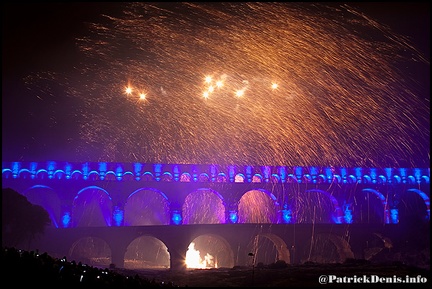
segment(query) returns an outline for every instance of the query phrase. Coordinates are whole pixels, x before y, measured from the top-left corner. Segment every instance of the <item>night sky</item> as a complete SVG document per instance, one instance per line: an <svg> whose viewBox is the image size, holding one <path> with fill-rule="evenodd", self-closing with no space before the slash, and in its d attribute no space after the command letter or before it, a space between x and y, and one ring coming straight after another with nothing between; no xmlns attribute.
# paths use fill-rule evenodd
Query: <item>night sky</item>
<svg viewBox="0 0 432 289"><path fill-rule="evenodd" d="M311 60L302 54L285 66L267 55L257 53L259 49L273 51L273 44L281 46L280 38L271 35L271 40L252 30L243 29L244 23L232 24L233 34L221 32L232 23L220 21L234 8L217 9L217 3L202 12L211 15L223 15L209 25L201 15L176 17L171 14L169 5L148 9L136 6L133 13L125 15L122 3L2 3L2 161L107 161L179 163L223 163L284 165L429 167L430 103L430 4L422 2L388 2L349 3L371 19L405 37L420 56L400 69L410 80L399 84L400 73L370 72L370 80L381 76L385 81L367 81L364 85L357 79L352 87L337 76L336 69L354 71L352 78L359 74L366 75L359 62L346 62L353 67L338 66L337 61L318 60L323 67L306 70ZM293 78L290 88L293 96L302 94L297 103L273 104L277 110L271 110L273 100L258 99L247 106L237 100L235 109L224 103L202 105L202 99L192 96L197 87L185 82L195 82L193 72L204 73L199 65L189 59L196 57L209 57L203 62L210 65L223 64L230 78L235 66L239 66L239 80L254 68L235 49L250 51L250 59L262 65L258 70L261 75L276 72L283 80ZM148 95L145 105L124 95L122 86L146 83ZM340 33L341 43L357 44L364 52L373 51L374 35L359 36L357 41ZM241 39L246 31L254 40L244 46L226 41L226 45L232 47L231 52L225 55L221 47L211 46L223 39ZM362 93L372 92L381 86L390 89L375 99L365 96L365 105L376 106L376 111L362 107L359 103ZM163 71L169 71L179 80L178 93L171 93L168 80L163 78ZM287 27L313 28L313 18L304 13L305 27L294 17ZM303 52L301 48L282 47L278 56L282 58ZM304 76L318 72L330 73L334 85L323 76L313 76L311 81ZM385 100L385 94L400 90L401 103L395 103L396 96ZM316 108L299 111L301 104L316 103ZM388 60L382 62L392 68L391 53L384 49ZM342 98L350 91L359 96L348 101ZM303 46L313 52L320 50L311 42ZM300 63L304 56L305 69L294 68L292 63ZM329 96L325 99L312 100L313 93ZM285 115L284 110L299 109L295 115ZM184 31L176 31L176 24L189 28ZM119 20L110 22L104 15L112 16ZM316 43L334 38L322 36ZM265 155L258 156L260 150L268 150ZM336 93L343 93L338 104ZM247 78L247 84L252 87L252 78ZM379 29L373 30L381 41ZM355 55L352 49L343 55ZM184 6L173 10L184 12ZM188 7L193 11L200 11L197 7ZM334 52L326 57L337 58ZM262 108L266 103L270 103L268 108ZM167 46L174 42L172 50ZM197 45L186 46L195 41ZM219 14L210 11L224 11Z"/></svg>

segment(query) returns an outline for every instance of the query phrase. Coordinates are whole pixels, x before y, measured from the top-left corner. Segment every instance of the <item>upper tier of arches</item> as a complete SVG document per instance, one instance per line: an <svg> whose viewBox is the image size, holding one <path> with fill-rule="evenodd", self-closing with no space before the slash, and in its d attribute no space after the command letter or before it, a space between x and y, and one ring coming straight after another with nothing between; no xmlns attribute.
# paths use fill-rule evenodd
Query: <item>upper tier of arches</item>
<svg viewBox="0 0 432 289"><path fill-rule="evenodd" d="M132 163L116 163L100 162L72 163L52 161L48 162L2 162L2 178L75 180L130 181L186 182L209 182L270 183L302 183L323 184L327 183L346 184L358 183L363 184L430 184L430 168L364 168L358 167L354 168L318 167L311 166L307 167L268 166L224 165L162 164Z"/></svg>

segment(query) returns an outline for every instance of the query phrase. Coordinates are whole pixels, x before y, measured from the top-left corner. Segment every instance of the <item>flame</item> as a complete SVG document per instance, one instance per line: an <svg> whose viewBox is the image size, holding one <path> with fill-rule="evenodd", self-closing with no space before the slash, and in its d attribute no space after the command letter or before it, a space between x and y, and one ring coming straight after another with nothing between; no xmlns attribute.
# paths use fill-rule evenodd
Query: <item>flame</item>
<svg viewBox="0 0 432 289"><path fill-rule="evenodd" d="M200 269L213 268L217 268L217 264L218 263L214 262L214 257L208 253L205 254L204 260L201 258L200 251L195 249L195 244L194 242L190 243L190 244L186 253L186 264L187 268L196 268Z"/></svg>

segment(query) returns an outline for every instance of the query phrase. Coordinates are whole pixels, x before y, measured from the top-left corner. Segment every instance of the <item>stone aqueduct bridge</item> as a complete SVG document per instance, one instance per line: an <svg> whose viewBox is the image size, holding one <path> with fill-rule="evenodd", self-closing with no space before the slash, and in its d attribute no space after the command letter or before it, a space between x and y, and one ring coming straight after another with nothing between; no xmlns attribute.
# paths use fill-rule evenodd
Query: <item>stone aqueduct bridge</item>
<svg viewBox="0 0 432 289"><path fill-rule="evenodd" d="M217 236L225 245L229 266L244 265L249 262L248 252L254 249L249 246L257 236L269 239L276 248L278 259L291 263L307 260L305 253L317 235L332 242L336 249L340 261L350 258L363 258L366 244L379 235L384 247L389 240L396 244L406 242L404 233L399 229L404 219L413 216L422 221L429 222L430 214L430 168L360 168L203 165L130 163L2 162L2 188L11 188L26 196L31 202L42 206L49 212L53 226L47 230L44 236L33 244L38 249L56 255L68 256L78 240L88 237L99 238L107 244L111 251L111 262L120 267L124 266L126 252L129 244L141 236L152 236L163 242L168 249L171 269L185 268L185 257L189 244L196 238L203 235ZM128 200L141 193L149 191L163 197L166 207L165 215L157 222L149 223L127 219L129 207ZM193 202L194 193L200 198L209 194L214 195L215 211L212 217L200 217L187 210L187 202ZM99 223L82 223L81 219L85 213L85 205L78 209L80 199L96 195L100 198ZM253 196L266 199L257 207L247 197L252 192ZM198 209L198 214L209 214Z"/></svg>

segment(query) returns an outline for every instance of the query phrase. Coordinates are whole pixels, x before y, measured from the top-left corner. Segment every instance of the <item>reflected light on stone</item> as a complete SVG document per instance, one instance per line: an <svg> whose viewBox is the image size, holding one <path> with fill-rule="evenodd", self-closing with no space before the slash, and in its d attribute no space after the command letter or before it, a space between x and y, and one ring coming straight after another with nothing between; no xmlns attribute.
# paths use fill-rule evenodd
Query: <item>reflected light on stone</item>
<svg viewBox="0 0 432 289"><path fill-rule="evenodd" d="M398 214L398 209L394 208L393 209L392 208L390 212L391 214L391 221L394 225L395 224L399 223Z"/></svg>
<svg viewBox="0 0 432 289"><path fill-rule="evenodd" d="M237 223L238 221L238 216L236 211L231 211L229 214L229 218L232 224L233 223Z"/></svg>
<svg viewBox="0 0 432 289"><path fill-rule="evenodd" d="M122 210L118 207L116 206L113 213L113 217L115 226L121 226L122 224L124 215Z"/></svg>
<svg viewBox="0 0 432 289"><path fill-rule="evenodd" d="M62 217L62 224L64 228L68 228L70 226L71 220L70 212L65 212L63 216Z"/></svg>
<svg viewBox="0 0 432 289"><path fill-rule="evenodd" d="M178 225L180 225L182 221L182 219L181 215L178 211L174 211L172 215L172 220L173 224Z"/></svg>

